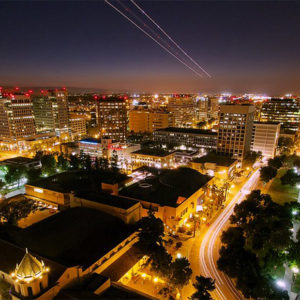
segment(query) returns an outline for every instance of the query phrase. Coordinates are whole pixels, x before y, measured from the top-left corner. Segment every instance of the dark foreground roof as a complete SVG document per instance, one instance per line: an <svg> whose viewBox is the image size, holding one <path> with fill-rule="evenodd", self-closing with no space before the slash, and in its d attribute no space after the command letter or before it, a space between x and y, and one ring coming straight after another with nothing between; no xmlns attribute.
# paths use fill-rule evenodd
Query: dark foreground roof
<svg viewBox="0 0 300 300"><path fill-rule="evenodd" d="M34 186L59 192L64 193L68 193L72 191L77 192L84 190L97 191L101 191L101 182L104 182L110 184L120 183L127 180L128 176L124 174L107 171L72 171L70 172L66 172L51 176L47 178L36 181L32 184Z"/></svg>
<svg viewBox="0 0 300 300"><path fill-rule="evenodd" d="M160 131L172 132L181 133L198 134L207 135L211 135L216 136L217 134L217 133L210 130L197 129L191 128L172 127L171 127L169 127L165 128L156 130L159 132Z"/></svg>
<svg viewBox="0 0 300 300"><path fill-rule="evenodd" d="M220 166L224 166L228 167L236 161L237 160L230 158L232 157L217 154L212 152L213 153L208 153L207 155L200 157L194 159L193 162L200 163L215 163Z"/></svg>
<svg viewBox="0 0 300 300"><path fill-rule="evenodd" d="M50 259L58 262L66 266L82 265L84 267L89 266L123 241L131 234L133 233L133 229L117 218L100 211L88 208L76 207L61 212L31 226L24 229L14 228L7 229L8 238L14 243Z"/></svg>
<svg viewBox="0 0 300 300"><path fill-rule="evenodd" d="M179 204L177 203L178 197L188 198L208 182L211 178L211 177L204 175L193 169L181 167L173 170L167 169L160 170L156 169L152 170L150 169L144 170L152 174L145 179L125 188L120 191L120 195L122 195L136 199L143 200L152 203L156 203L165 206L177 207Z"/></svg>

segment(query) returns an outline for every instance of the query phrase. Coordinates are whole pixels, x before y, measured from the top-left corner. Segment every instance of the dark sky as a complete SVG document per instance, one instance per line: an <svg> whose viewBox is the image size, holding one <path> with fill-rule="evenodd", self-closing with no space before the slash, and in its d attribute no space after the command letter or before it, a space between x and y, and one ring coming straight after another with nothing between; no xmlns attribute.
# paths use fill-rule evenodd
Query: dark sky
<svg viewBox="0 0 300 300"><path fill-rule="evenodd" d="M135 1L150 15L198 62L212 75L211 79L200 78L172 57L115 11L103 1L20 1L0 2L0 85L11 85L94 87L115 90L166 92L264 92L271 94L300 92L300 1L293 1L165 1ZM124 2L133 10L132 3Z"/></svg>

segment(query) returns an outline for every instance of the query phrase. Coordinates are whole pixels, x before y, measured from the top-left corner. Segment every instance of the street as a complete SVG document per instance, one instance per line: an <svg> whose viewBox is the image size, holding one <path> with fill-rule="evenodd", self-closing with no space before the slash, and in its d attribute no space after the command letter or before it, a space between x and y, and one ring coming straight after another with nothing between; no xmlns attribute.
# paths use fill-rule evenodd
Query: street
<svg viewBox="0 0 300 300"><path fill-rule="evenodd" d="M220 235L225 228L228 220L231 215L236 204L241 202L245 195L249 193L249 191L255 188L259 180L259 170L256 170L244 185L242 189L235 195L225 208L210 226L203 237L200 247L199 256L200 274L204 276L213 278L216 284L216 288L212 295L214 299L228 300L245 299L242 295L235 287L231 279L222 272L218 270L216 262L219 255L218 253L221 245Z"/></svg>

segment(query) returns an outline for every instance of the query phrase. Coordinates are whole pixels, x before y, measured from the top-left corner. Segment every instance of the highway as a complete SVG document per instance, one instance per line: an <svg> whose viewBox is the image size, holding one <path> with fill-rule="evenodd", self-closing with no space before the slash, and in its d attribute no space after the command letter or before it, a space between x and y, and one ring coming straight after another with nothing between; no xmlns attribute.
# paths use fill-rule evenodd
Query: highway
<svg viewBox="0 0 300 300"><path fill-rule="evenodd" d="M259 180L259 170L257 169L246 182L243 187L232 199L225 208L211 225L203 237L200 247L199 255L200 271L201 275L215 279L216 288L212 295L213 299L220 300L227 300L244 299L243 295L236 289L234 284L229 277L222 272L218 270L216 262L219 255L218 253L221 246L220 236L223 230L227 228L229 217L233 212L234 206L242 201L246 194L255 188Z"/></svg>

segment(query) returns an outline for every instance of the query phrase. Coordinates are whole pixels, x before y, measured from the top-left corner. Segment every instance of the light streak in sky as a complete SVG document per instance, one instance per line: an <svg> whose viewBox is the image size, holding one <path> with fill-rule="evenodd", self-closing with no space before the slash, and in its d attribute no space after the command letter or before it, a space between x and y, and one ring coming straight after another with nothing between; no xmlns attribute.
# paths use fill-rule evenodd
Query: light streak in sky
<svg viewBox="0 0 300 300"><path fill-rule="evenodd" d="M189 55L177 44L166 32L166 31L161 28L157 22L156 22L133 0L129 0L147 17L162 33L164 33L167 38L181 51L184 55L198 67L210 78L211 78L211 75L202 67Z"/></svg>
<svg viewBox="0 0 300 300"><path fill-rule="evenodd" d="M191 67L169 50L163 45L158 41L142 28L131 19L125 14L115 6L107 0L104 0L105 2L113 8L120 14L135 26L140 30L146 35L150 38L162 48L170 54L176 59L197 75L200 77L204 77L200 73Z"/></svg>

